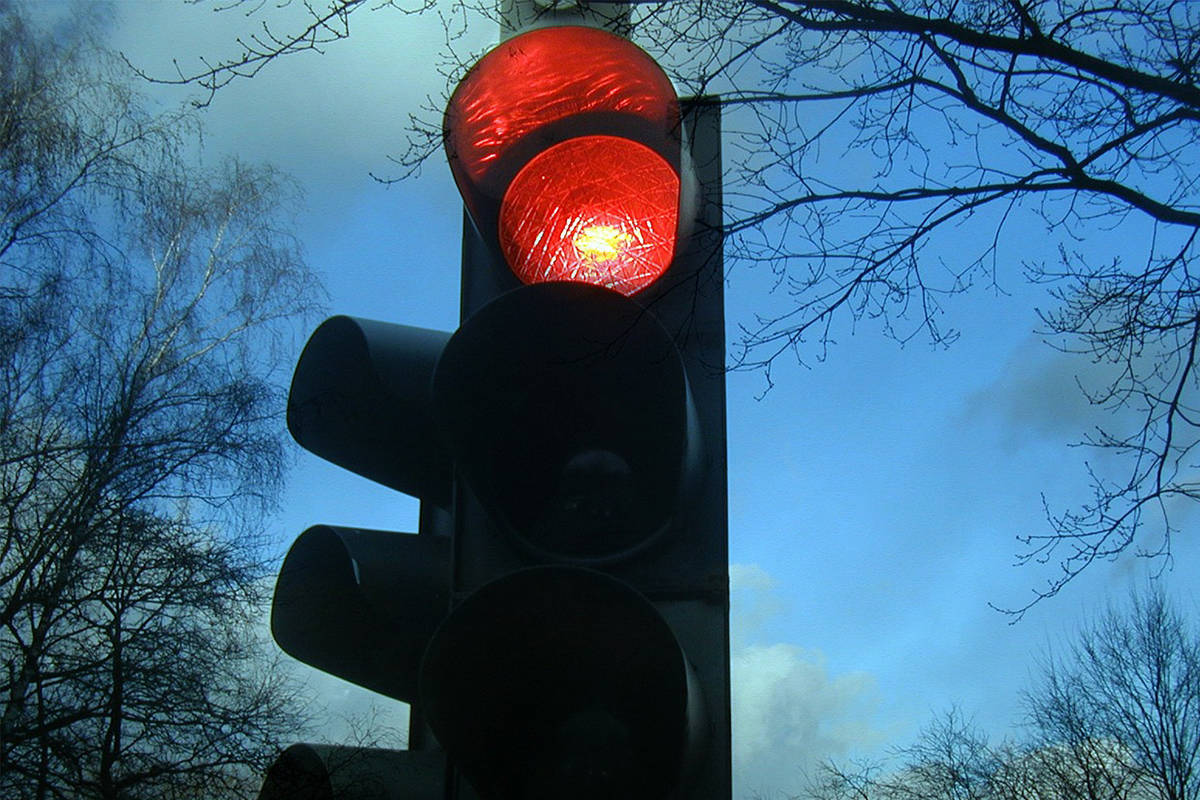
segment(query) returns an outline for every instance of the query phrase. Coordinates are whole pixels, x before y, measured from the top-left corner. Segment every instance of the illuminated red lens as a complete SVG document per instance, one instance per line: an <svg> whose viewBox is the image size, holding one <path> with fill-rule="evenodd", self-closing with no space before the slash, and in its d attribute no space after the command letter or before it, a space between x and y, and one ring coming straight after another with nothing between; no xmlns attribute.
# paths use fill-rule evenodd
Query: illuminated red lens
<svg viewBox="0 0 1200 800"><path fill-rule="evenodd" d="M453 169L474 184L487 179L516 143L543 126L581 114L626 116L637 120L664 139L678 131L679 111L677 96L666 74L647 54L631 42L601 29L575 26L559 26L531 30L507 40L483 57L456 88L446 111L446 147Z"/></svg>
<svg viewBox="0 0 1200 800"><path fill-rule="evenodd" d="M499 219L499 239L503 253L514 273L524 282L571 281L602 285L630 296L651 284L670 266L676 239L680 180L669 164L650 148L627 139L610 136L584 136L557 144L536 156L517 174L504 196Z"/></svg>

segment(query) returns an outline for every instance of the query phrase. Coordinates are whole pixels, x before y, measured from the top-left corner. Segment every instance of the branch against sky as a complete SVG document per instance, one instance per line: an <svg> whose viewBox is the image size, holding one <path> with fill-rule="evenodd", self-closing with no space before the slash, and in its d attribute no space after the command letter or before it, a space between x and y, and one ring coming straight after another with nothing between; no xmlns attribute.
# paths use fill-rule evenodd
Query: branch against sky
<svg viewBox="0 0 1200 800"><path fill-rule="evenodd" d="M1047 511L1048 528L1022 537L1021 564L1050 564L1051 575L1013 615L1056 593L1091 564L1131 551L1169 564L1178 502L1200 500L1194 451L1200 439L1195 360L1200 321L1195 263L1200 225L1200 85L1200 4L1169 0L696 0L635 5L636 39L668 68L682 94L719 94L726 109L726 245L733 280L750 270L768 271L775 287L733 346L732 367L761 371L768 385L782 360L820 361L834 340L869 323L893 339L945 346L957 338L948 301L971 288L1007 291L1024 283L1038 288L1041 332L1051 345L1108 370L1109 383L1086 388L1089 400L1111 423L1083 437L1082 445L1118 456L1120 469L1104 471L1085 465L1094 496L1080 507ZM334 0L280 22L256 16L261 32L238 41L230 56L159 78L198 85L209 93L262 69L277 57L334 45L373 4ZM471 16L496 18L492 2L415 3L400 10L441 14L449 42L440 72L448 89L478 54L457 52L454 43ZM427 110L412 110L408 149L392 156L399 176L409 174L441 149L440 99L436 89ZM1097 243L1119 237L1119 253Z"/></svg>
<svg viewBox="0 0 1200 800"><path fill-rule="evenodd" d="M1197 440L1195 353L1200 317L1192 268L1200 219L1200 164L1194 144L1200 124L1200 7L1175 2L771 2L754 0L735 12L741 19L766 14L756 38L731 25L738 38L733 60L708 56L689 68L695 90L719 89L733 119L754 119L733 159L727 235L734 260L769 267L788 302L744 332L734 364L770 372L780 357L819 358L836 335L867 319L901 341L952 342L957 332L947 325L947 297L980 286L1011 287L1024 279L1049 288L1041 331L1052 345L1107 368L1108 384L1086 387L1089 399L1109 420L1083 443L1121 457L1117 473L1092 471L1094 498L1083 508L1049 514L1049 531L1025 536L1021 563L1057 563L1058 571L1015 614L1054 594L1091 563L1127 551L1170 557L1171 501L1200 497L1193 470ZM1107 254L1087 242L1113 229L1124 231L1128 252ZM1030 218L1038 220L1048 248L1009 239L1028 236ZM676 20L662 43L679 47ZM752 87L741 78L748 73L765 77ZM1021 273L1005 264L1024 256Z"/></svg>
<svg viewBox="0 0 1200 800"><path fill-rule="evenodd" d="M1114 606L1072 638L1048 652L1023 699L1027 724L1017 740L999 745L991 743L957 708L935 718L910 746L896 750L890 763L826 762L812 774L806 797L815 800L1178 800L1200 798L1200 641L1193 621L1158 591L1135 594L1123 610Z"/></svg>
<svg viewBox="0 0 1200 800"><path fill-rule="evenodd" d="M1024 699L1031 724L1042 746L1055 748L1060 755L1053 766L1055 782L1087 783L1087 797L1122 799L1147 796L1177 800L1194 800L1200 796L1200 639L1194 620L1157 591L1134 595L1124 611L1112 606L1079 634L1069 648L1056 649L1045 657L1037 683Z"/></svg>

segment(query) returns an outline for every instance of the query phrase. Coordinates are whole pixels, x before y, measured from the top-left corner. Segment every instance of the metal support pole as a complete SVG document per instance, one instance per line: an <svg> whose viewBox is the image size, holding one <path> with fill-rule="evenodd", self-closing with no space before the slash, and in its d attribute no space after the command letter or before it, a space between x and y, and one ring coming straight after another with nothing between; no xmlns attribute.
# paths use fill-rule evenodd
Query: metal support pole
<svg viewBox="0 0 1200 800"><path fill-rule="evenodd" d="M551 24L580 24L601 27L626 37L632 33L632 26L629 2L613 2L582 0L498 0L500 16L501 38L507 38L526 28Z"/></svg>

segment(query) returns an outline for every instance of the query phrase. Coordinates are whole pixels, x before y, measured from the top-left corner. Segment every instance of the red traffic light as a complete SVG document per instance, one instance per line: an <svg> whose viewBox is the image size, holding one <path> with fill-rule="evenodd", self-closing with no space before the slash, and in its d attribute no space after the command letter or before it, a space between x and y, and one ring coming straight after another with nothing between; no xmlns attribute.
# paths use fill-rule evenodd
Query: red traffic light
<svg viewBox="0 0 1200 800"><path fill-rule="evenodd" d="M536 156L514 179L502 203L499 224L500 245L505 258L522 282L575 281L607 287L629 295L649 286L670 266L674 251L678 220L679 176L654 150L627 139L610 136L585 136L561 143Z"/></svg>
<svg viewBox="0 0 1200 800"><path fill-rule="evenodd" d="M671 265L678 236L680 197L680 113L678 99L665 73L645 52L625 39L599 29L576 26L538 28L509 39L483 57L456 88L445 114L445 141L451 169L477 227L497 247L516 276L525 283L566 280L604 286L628 295L648 287Z"/></svg>

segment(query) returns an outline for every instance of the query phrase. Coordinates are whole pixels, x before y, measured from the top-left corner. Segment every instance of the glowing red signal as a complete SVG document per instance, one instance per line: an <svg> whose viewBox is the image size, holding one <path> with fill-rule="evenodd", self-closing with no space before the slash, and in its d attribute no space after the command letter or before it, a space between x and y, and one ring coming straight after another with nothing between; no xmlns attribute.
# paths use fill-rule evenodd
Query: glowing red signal
<svg viewBox="0 0 1200 800"><path fill-rule="evenodd" d="M678 221L679 177L666 161L651 149L628 139L610 136L590 136L567 140L534 157L513 180L502 202L499 221L499 239L504 256L517 276L525 283L560 280L583 282L609 287L628 295L647 287L669 267L673 255Z"/></svg>
<svg viewBox="0 0 1200 800"><path fill-rule="evenodd" d="M525 283L563 280L590 283L632 294L652 284L671 264L678 235L680 195L679 103L667 76L651 58L631 42L601 29L573 26L539 28L515 36L484 56L455 89L445 116L446 147L452 170L477 227L495 242L514 273Z"/></svg>

